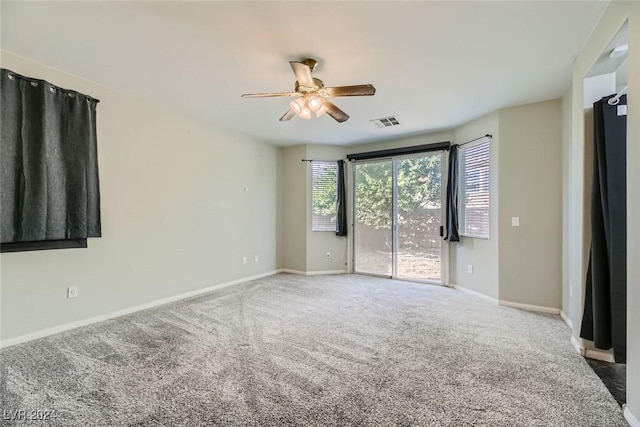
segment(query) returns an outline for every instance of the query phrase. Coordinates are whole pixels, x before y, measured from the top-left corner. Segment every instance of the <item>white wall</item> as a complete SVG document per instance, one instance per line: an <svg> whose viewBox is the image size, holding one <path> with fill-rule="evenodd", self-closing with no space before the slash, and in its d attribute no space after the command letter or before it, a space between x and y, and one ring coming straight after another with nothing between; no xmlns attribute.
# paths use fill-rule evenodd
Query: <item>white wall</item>
<svg viewBox="0 0 640 427"><path fill-rule="evenodd" d="M601 99L602 97L607 96L615 92L616 88L616 72L595 76L585 78L583 84L583 107L586 109L593 108L593 103Z"/></svg>
<svg viewBox="0 0 640 427"><path fill-rule="evenodd" d="M500 139L499 152L499 272L499 296L501 300L556 309L560 309L562 298L562 238L561 109L561 101L558 99L504 109L499 112ZM513 227L511 223L512 217L520 217L520 227Z"/></svg>
<svg viewBox="0 0 640 427"><path fill-rule="evenodd" d="M283 219L282 220L282 268L298 271L306 272L307 268L306 261L306 253L307 223L306 218L307 206L307 165L300 160L306 157L306 149L304 145L280 148L282 155L282 162L280 169L282 176L282 194L281 198Z"/></svg>
<svg viewBox="0 0 640 427"><path fill-rule="evenodd" d="M628 286L627 323L628 327L627 372L627 406L630 412L640 421L640 292L640 223L636 218L640 218L640 3L635 3L629 7L630 39L628 90L628 108L629 114L627 122L628 127L627 144L627 183L628 251L627 255L628 275Z"/></svg>
<svg viewBox="0 0 640 427"><path fill-rule="evenodd" d="M499 116L497 111L466 124L455 129L454 142L460 144L488 134L493 136L490 145L490 239L482 239L462 237L460 242L450 244L450 283L478 292L496 299L499 297L499 268L498 260L499 236L498 217L499 195L498 190L500 177L498 164L501 142L501 138L499 134ZM468 265L473 265L473 273L469 274L467 269Z"/></svg>
<svg viewBox="0 0 640 427"><path fill-rule="evenodd" d="M277 220L276 223L276 267L282 270L284 263L284 196L283 192L285 183L283 170L284 168L284 151L281 149L277 149L276 158L277 180L276 215Z"/></svg>
<svg viewBox="0 0 640 427"><path fill-rule="evenodd" d="M584 280L586 272L586 261L583 255L583 250L585 243L582 231L585 225L583 200L586 191L584 179L585 169L583 92L584 88L583 79L614 36L627 19L629 27L629 51L628 62L629 70L628 93L627 174L628 256L627 355L627 407L636 419L640 421L640 327L640 309L640 265L637 260L640 259L640 228L634 219L640 217L640 31L640 2L613 1L609 5L585 46L576 59L573 70L572 117L572 136L568 165L564 165L569 171L569 195L568 212L565 225L569 235L569 253L565 261L568 272L569 283L573 291L569 298L574 336L578 339L584 299Z"/></svg>
<svg viewBox="0 0 640 427"><path fill-rule="evenodd" d="M570 301L571 293L569 277L568 259L569 255L569 232L568 228L569 214L568 210L570 193L569 181L571 162L569 157L572 140L572 89L570 88L568 92L562 97L562 160L562 211L563 213L562 220L562 311L566 318L571 318L571 306Z"/></svg>
<svg viewBox="0 0 640 427"><path fill-rule="evenodd" d="M89 240L87 249L57 250L1 254L1 284L2 288L1 339L6 340L36 331L124 309L159 299L275 270L276 254L277 148L237 135L226 133L174 113L128 97L123 94L37 63L3 52L2 66L24 75L45 79L57 85L74 89L100 99L98 107L98 149L101 190L103 237ZM72 285L79 286L79 298L66 299L66 288ZM254 255L259 255L259 263L253 262ZM249 261L246 265L241 262L244 255Z"/></svg>

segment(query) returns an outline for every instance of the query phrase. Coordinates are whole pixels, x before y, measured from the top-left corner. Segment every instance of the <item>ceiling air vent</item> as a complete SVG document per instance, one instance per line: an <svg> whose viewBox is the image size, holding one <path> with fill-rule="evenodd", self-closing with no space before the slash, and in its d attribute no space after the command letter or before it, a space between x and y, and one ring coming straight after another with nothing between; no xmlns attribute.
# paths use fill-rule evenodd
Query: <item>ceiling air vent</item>
<svg viewBox="0 0 640 427"><path fill-rule="evenodd" d="M400 124L398 120L395 116L391 116L387 117L371 120L378 128L383 128L388 127L395 126Z"/></svg>

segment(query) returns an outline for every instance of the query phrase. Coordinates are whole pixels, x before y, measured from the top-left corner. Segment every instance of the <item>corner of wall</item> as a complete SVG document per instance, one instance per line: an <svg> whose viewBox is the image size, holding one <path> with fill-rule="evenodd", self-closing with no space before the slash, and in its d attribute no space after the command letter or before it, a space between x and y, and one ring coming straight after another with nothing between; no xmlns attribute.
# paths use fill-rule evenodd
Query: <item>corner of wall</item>
<svg viewBox="0 0 640 427"><path fill-rule="evenodd" d="M569 201L570 193L569 180L571 164L570 158L570 154L572 135L572 123L573 89L571 85L561 100L562 124L562 159L561 163L562 179L562 240L563 244L562 251L562 312L565 313L566 321L571 322L571 307L570 300L572 292L571 284L569 274L568 262L570 249L569 238Z"/></svg>
<svg viewBox="0 0 640 427"><path fill-rule="evenodd" d="M562 128L560 98L507 108L499 111L500 144L498 157L500 176L498 187L500 198L498 203L499 239L499 290L500 300L523 304L545 307L556 310L560 310L562 297L562 188L558 183L562 179L561 156ZM519 217L519 227L512 226L511 217Z"/></svg>
<svg viewBox="0 0 640 427"><path fill-rule="evenodd" d="M280 270L284 268L284 255L283 242L284 238L283 215L284 203L283 199L284 191L284 175L283 171L284 161L283 159L284 155L284 148L280 147L277 147L276 156L276 269Z"/></svg>
<svg viewBox="0 0 640 427"><path fill-rule="evenodd" d="M626 410L630 416L626 419L635 427L640 427L640 327L640 309L640 265L637 261L640 257L640 224L636 221L628 221L628 237L627 272L628 276L627 329L627 406ZM637 218L640 214L640 143L640 77L640 2L631 2L629 14L629 41L630 49L629 53L628 102L629 106L628 127L628 141L633 143L627 145L627 202L628 218ZM633 425L631 415L635 423Z"/></svg>
<svg viewBox="0 0 640 427"><path fill-rule="evenodd" d="M306 164L301 161L306 155L306 146L302 145L282 147L282 162L281 166L282 186L282 268L297 271L307 271L306 260L306 215L301 215L301 212L306 212L306 189L307 185L306 172Z"/></svg>
<svg viewBox="0 0 640 427"><path fill-rule="evenodd" d="M500 142L498 112L493 112L453 129L453 142L460 144L487 134L493 135L490 148L490 236L489 240L462 237L460 242L450 244L450 259L451 281L456 285L498 300L499 296L498 251L499 240L498 217L499 196L498 192L499 172L498 159ZM468 265L473 265L473 275L468 273Z"/></svg>

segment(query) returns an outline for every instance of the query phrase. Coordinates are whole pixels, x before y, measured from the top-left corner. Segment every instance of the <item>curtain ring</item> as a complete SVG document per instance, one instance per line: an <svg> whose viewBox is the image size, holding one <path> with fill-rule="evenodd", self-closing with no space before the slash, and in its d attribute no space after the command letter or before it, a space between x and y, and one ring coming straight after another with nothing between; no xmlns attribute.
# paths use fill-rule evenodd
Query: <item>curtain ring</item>
<svg viewBox="0 0 640 427"><path fill-rule="evenodd" d="M608 104L614 106L612 105L617 105L619 102L619 98L612 98L608 100Z"/></svg>
<svg viewBox="0 0 640 427"><path fill-rule="evenodd" d="M50 86L50 91L53 93L55 93L55 88L52 86Z"/></svg>
<svg viewBox="0 0 640 427"><path fill-rule="evenodd" d="M36 87L38 86L38 82L32 81L30 82L32 87Z"/></svg>
<svg viewBox="0 0 640 427"><path fill-rule="evenodd" d="M68 92L68 96L72 98L76 97L75 96L75 94L71 92Z"/></svg>
<svg viewBox="0 0 640 427"><path fill-rule="evenodd" d="M16 77L12 74L8 74L8 78L11 80L14 80L15 78Z"/></svg>

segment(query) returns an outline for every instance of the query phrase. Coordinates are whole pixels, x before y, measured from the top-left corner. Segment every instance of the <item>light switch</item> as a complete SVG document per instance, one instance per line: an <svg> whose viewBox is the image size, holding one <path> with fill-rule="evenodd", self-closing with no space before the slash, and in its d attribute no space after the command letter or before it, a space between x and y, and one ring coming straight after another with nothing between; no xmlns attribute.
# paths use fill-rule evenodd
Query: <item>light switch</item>
<svg viewBox="0 0 640 427"><path fill-rule="evenodd" d="M512 226L515 227L519 227L519 217L512 217Z"/></svg>

